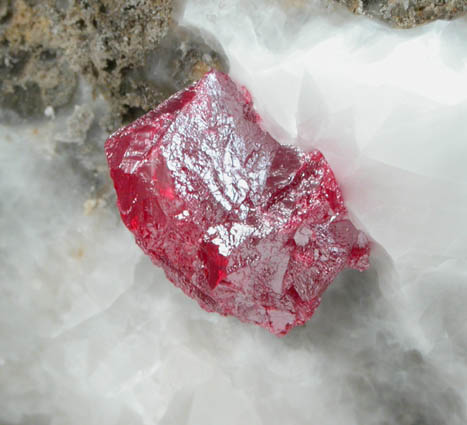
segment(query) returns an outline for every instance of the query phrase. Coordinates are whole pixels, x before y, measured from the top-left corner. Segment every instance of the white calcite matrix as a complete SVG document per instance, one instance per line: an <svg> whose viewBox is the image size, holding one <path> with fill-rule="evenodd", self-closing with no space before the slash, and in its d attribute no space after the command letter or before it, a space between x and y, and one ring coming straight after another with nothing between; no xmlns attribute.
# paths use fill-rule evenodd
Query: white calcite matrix
<svg viewBox="0 0 467 425"><path fill-rule="evenodd" d="M0 425L311 425L462 425L467 423L467 164L467 19L435 23L402 32L322 3L301 1L190 0L179 18L183 25L200 29L208 40L216 39L230 62L230 77L250 90L264 127L276 140L322 151L336 174L354 222L374 240L370 271L344 271L326 293L312 321L279 339L264 330L204 311L167 281L162 272L145 257L122 224L113 205L87 197L86 183L67 160L54 153L50 128L61 115L42 123L0 127Z"/></svg>

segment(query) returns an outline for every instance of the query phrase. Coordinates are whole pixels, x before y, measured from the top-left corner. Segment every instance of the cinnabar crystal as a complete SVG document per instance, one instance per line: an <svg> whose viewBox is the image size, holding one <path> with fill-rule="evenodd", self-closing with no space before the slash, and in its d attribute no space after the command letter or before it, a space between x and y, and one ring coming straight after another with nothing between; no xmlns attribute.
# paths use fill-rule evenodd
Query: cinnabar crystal
<svg viewBox="0 0 467 425"><path fill-rule="evenodd" d="M284 335L294 326L303 324L309 319L320 302L322 294L340 271L346 267L362 270L368 268L369 244L367 237L352 224L347 215L342 195L332 171L321 153L317 149L306 154L295 147L281 145L261 129L248 92L238 86L225 74L213 70L195 84L171 97L154 110L113 134L106 142L105 149L118 200L118 205L123 222L134 233L137 243L156 265L163 267L169 279L208 311L235 316L243 321L257 324L277 335Z"/></svg>

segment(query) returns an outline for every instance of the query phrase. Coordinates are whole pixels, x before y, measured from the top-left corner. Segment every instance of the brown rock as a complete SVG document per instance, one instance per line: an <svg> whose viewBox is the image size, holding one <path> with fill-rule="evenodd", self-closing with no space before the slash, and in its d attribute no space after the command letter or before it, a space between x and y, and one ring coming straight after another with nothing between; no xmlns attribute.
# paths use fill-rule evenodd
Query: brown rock
<svg viewBox="0 0 467 425"><path fill-rule="evenodd" d="M334 0L344 5L354 13L365 15L382 20L396 27L403 28L409 28L420 25L439 19L445 19L449 20L461 16L467 12L467 0Z"/></svg>

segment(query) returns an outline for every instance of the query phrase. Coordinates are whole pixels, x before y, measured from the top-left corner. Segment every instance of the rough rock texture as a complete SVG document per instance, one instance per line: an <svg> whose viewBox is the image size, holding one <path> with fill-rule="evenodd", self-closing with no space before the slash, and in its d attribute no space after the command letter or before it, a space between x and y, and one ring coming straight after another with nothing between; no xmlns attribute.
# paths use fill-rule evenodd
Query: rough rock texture
<svg viewBox="0 0 467 425"><path fill-rule="evenodd" d="M178 28L172 19L173 0L127 0L69 1L47 0L42 1L20 0L8 1L0 0L0 122L13 123L25 123L45 124L45 119L50 129L50 145L45 149L57 157L65 157L88 188L90 198L107 201L114 195L108 177L105 159L102 154L104 142L109 133L150 110L174 93L197 80L210 68L227 69L227 63L219 53L207 45L202 36L189 30Z"/></svg>
<svg viewBox="0 0 467 425"><path fill-rule="evenodd" d="M452 19L467 13L467 0L335 0L339 3L343 4L354 13L365 15L385 21L392 25L402 28L409 28L439 19Z"/></svg>
<svg viewBox="0 0 467 425"><path fill-rule="evenodd" d="M76 75L63 55L63 46L64 40L60 41L53 23L46 15L44 5L32 6L23 0L5 2L0 9L0 65L0 105L12 110L21 117L32 117L42 115L46 106L57 108L61 107L69 103L76 88L77 80Z"/></svg>
<svg viewBox="0 0 467 425"><path fill-rule="evenodd" d="M69 58L75 69L79 69L97 89L103 93L111 102L113 109L115 124L118 124L118 118L122 117L123 121L134 119L163 99L163 92L147 82L137 71L144 66L146 55L155 48L168 31L172 9L172 0L110 0L100 0L98 1L75 1L67 11L62 31L69 40L65 47Z"/></svg>
<svg viewBox="0 0 467 425"><path fill-rule="evenodd" d="M169 279L207 310L238 317L242 321L255 323L278 335L283 335L295 326L307 322L320 302L322 293L342 269L347 266L360 270L368 268L369 243L365 235L357 230L348 219L341 192L333 174L322 154L315 150L307 154L294 147L281 145L261 129L248 92L244 89L240 90L227 75L213 70L196 84L172 97L153 111L112 135L106 143L106 151L123 221L134 234L139 245L155 264L163 267Z"/></svg>
<svg viewBox="0 0 467 425"><path fill-rule="evenodd" d="M110 115L100 123L108 131L113 131L123 123L127 123L151 109L176 91L199 79L204 72L212 68L225 70L227 65L220 55L207 45L201 37L187 30L181 30L172 22L173 0L123 0L73 1L67 2L48 0L41 2L16 0L0 2L0 83L1 105L13 111L21 117L41 116L48 105L56 109L71 103L77 86L78 75L83 76L93 87L95 94L103 94L111 108Z"/></svg>

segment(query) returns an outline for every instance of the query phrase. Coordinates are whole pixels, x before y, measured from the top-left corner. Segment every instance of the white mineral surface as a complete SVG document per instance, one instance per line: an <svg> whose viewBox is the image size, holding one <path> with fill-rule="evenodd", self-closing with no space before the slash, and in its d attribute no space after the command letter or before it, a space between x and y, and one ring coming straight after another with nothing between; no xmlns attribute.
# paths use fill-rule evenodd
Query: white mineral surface
<svg viewBox="0 0 467 425"><path fill-rule="evenodd" d="M322 4L304 1L190 0L179 18L184 25L198 28L221 45L230 62L232 78L250 89L265 128L281 141L323 151L337 175L354 218L375 240L371 269L364 273L345 271L327 291L317 312L310 322L281 339L253 326L205 312L170 284L161 272L142 254L120 221L113 205L88 197L87 184L68 159L56 153L56 134L67 120L59 114L29 125L0 127L0 425L142 425L466 425L467 417L467 19L435 23L412 30L394 30L377 23Z"/></svg>

